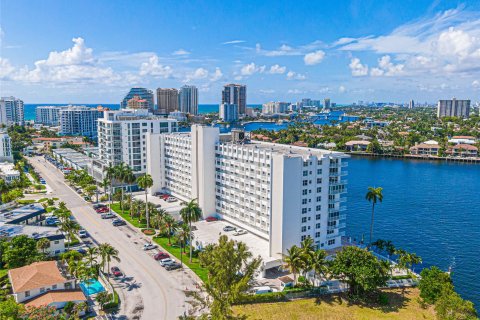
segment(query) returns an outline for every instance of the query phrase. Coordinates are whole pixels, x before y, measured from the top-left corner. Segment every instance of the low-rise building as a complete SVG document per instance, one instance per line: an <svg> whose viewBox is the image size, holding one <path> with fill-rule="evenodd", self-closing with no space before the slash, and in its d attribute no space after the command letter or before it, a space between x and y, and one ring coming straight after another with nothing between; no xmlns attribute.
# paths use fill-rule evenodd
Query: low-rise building
<svg viewBox="0 0 480 320"><path fill-rule="evenodd" d="M353 140L345 143L345 147L347 151L366 151L371 142L370 141L360 140Z"/></svg>
<svg viewBox="0 0 480 320"><path fill-rule="evenodd" d="M453 136L452 138L448 140L449 143L458 144L467 144L472 145L476 143L476 138L472 136Z"/></svg>
<svg viewBox="0 0 480 320"><path fill-rule="evenodd" d="M438 156L440 150L440 146L437 141L432 140L430 140L423 143L418 144L410 148L410 153L414 155L423 155L434 156Z"/></svg>
<svg viewBox="0 0 480 320"><path fill-rule="evenodd" d="M4 180L5 180L6 183L10 183L16 180L20 179L20 173L17 169L16 171L14 164L9 162L1 162L0 165L0 178Z"/></svg>
<svg viewBox="0 0 480 320"><path fill-rule="evenodd" d="M50 243L49 247L45 249L45 253L53 256L61 253L65 252L65 236L60 232L58 227L51 227L31 225L16 224L0 222L0 239L5 238L10 239L16 236L25 235L38 241L43 238L47 239Z"/></svg>
<svg viewBox="0 0 480 320"><path fill-rule="evenodd" d="M61 148L52 150L52 154L54 158L58 160L63 162L66 166L75 170L84 170L89 171L92 164L93 159L90 157L82 153L69 148Z"/></svg>
<svg viewBox="0 0 480 320"><path fill-rule="evenodd" d="M38 203L34 203L18 208L0 214L0 223L2 222L8 224L35 225L44 225L46 211L42 205Z"/></svg>
<svg viewBox="0 0 480 320"><path fill-rule="evenodd" d="M185 122L187 121L187 117L185 113L184 112L174 111L175 112L171 112L168 114L168 118L174 119L178 121L179 122Z"/></svg>
<svg viewBox="0 0 480 320"><path fill-rule="evenodd" d="M76 279L68 275L66 271L63 271L57 261L41 261L22 267L9 270L8 274L9 280L12 286L13 297L17 303L22 303L28 306L37 306L44 305L53 306L58 309L63 308L67 302L71 301L75 303L84 302L87 300L81 289L76 289Z"/></svg>
<svg viewBox="0 0 480 320"><path fill-rule="evenodd" d="M478 155L478 148L472 145L468 144L458 144L449 148L448 152L447 153L454 157L460 157L464 158L471 157L477 157Z"/></svg>
<svg viewBox="0 0 480 320"><path fill-rule="evenodd" d="M12 161L14 161L13 157L11 140L10 136L6 133L1 133L0 131L0 161L14 162Z"/></svg>
<svg viewBox="0 0 480 320"><path fill-rule="evenodd" d="M90 143L83 141L83 137L77 137L41 137L33 138L32 140L35 145L39 146L45 151L51 150L53 148L60 148L66 144L77 145L81 147L86 147L91 145Z"/></svg>

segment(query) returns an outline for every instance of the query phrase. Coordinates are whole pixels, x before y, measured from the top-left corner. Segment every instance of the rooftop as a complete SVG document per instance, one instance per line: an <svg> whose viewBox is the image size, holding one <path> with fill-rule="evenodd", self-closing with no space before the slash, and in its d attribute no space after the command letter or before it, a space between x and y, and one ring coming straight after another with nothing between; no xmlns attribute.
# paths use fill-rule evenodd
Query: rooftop
<svg viewBox="0 0 480 320"><path fill-rule="evenodd" d="M36 203L17 208L0 214L0 222L9 223L18 223L33 217L37 216L46 212L42 205L37 203Z"/></svg>
<svg viewBox="0 0 480 320"><path fill-rule="evenodd" d="M87 300L84 294L81 290L56 290L52 291L49 291L26 302L25 305L26 306L38 307L52 304L53 303L59 303L72 301L85 301Z"/></svg>
<svg viewBox="0 0 480 320"><path fill-rule="evenodd" d="M20 235L26 235L34 239L47 238L51 240L63 239L65 238L63 234L58 231L60 230L56 227L36 226L32 225L7 224L3 222L0 222L0 238L9 238Z"/></svg>
<svg viewBox="0 0 480 320"><path fill-rule="evenodd" d="M63 283L68 280L61 274L56 261L43 261L41 262L36 262L27 266L22 267L9 270L9 276L12 287L12 291L15 293L27 291L43 287L51 286L59 283Z"/></svg>

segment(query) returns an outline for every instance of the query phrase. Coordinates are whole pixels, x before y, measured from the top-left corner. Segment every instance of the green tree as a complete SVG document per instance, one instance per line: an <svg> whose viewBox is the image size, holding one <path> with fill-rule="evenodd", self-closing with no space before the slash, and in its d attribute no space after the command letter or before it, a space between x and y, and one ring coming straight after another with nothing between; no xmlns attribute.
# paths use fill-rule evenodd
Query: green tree
<svg viewBox="0 0 480 320"><path fill-rule="evenodd" d="M90 268L93 268L97 263L97 258L99 254L99 249L96 247L88 247L87 250L86 254L85 259Z"/></svg>
<svg viewBox="0 0 480 320"><path fill-rule="evenodd" d="M67 247L69 247L71 242L72 242L75 237L75 235L81 228L79 224L75 221L69 218L60 221L59 230L60 231L65 234L66 237L68 241L67 243Z"/></svg>
<svg viewBox="0 0 480 320"><path fill-rule="evenodd" d="M177 228L175 219L169 214L166 214L163 220L166 228L168 241L168 244L171 245L171 238L172 234L174 234Z"/></svg>
<svg viewBox="0 0 480 320"><path fill-rule="evenodd" d="M150 222L148 208L148 188L149 188L154 185L153 184L153 180L150 174L145 174L137 178L137 183L139 187L145 190L145 194L146 214L146 220L147 228L150 228Z"/></svg>
<svg viewBox="0 0 480 320"><path fill-rule="evenodd" d="M449 292L443 294L437 301L435 305L435 310L437 314L437 318L440 320L476 320L478 319L474 304L470 301L462 299L457 293L453 292Z"/></svg>
<svg viewBox="0 0 480 320"><path fill-rule="evenodd" d="M188 224L184 223L182 223L177 233L177 238L179 243L181 243L181 248L182 246L183 253L186 253L186 244L191 234L191 230Z"/></svg>
<svg viewBox="0 0 480 320"><path fill-rule="evenodd" d="M122 214L124 213L123 200L124 193L124 189L123 189L126 177L128 173L128 166L124 163L122 162L120 163L114 167L115 171L115 179L120 182L121 182L122 186L121 191L121 199L120 203L122 212Z"/></svg>
<svg viewBox="0 0 480 320"><path fill-rule="evenodd" d="M250 288L250 284L255 274L261 263L261 257L252 258L252 254L244 243L231 240L223 234L219 239L218 244L208 245L200 255L200 262L206 269L209 277L205 283L204 288L209 298L208 304L212 319L222 320L235 318L231 308L232 304L240 298L242 293Z"/></svg>
<svg viewBox="0 0 480 320"><path fill-rule="evenodd" d="M421 257L420 257L414 253L410 253L406 251L401 249L398 249L394 251L396 252L394 253L398 255L398 264L397 264L400 269L404 269L408 270L412 268L414 264L418 264L422 262L422 261Z"/></svg>
<svg viewBox="0 0 480 320"><path fill-rule="evenodd" d="M202 211L200 207L198 205L196 201L196 199L192 199L192 200L186 203L184 203L184 207L180 210L180 214L184 222L188 224L190 228L191 230L192 228L192 223L197 221L201 219L202 215ZM192 261L192 255L193 247L191 239L191 234L190 232L189 239L189 243L190 255L189 260L191 264Z"/></svg>
<svg viewBox="0 0 480 320"><path fill-rule="evenodd" d="M46 238L42 238L38 240L36 244L37 245L37 249L41 251L44 255L46 249L50 248L50 241Z"/></svg>
<svg viewBox="0 0 480 320"><path fill-rule="evenodd" d="M32 239L25 235L22 235L13 237L9 242L2 242L3 247L2 260L4 264L6 264L8 268L16 268L24 266L32 263L36 261L39 256L37 248L36 241Z"/></svg>
<svg viewBox="0 0 480 320"><path fill-rule="evenodd" d="M114 248L114 247L107 243L100 244L99 251L99 252L101 259L101 265L103 272L106 263L107 267L107 272L109 272L110 268L110 263L112 259L117 261L117 263L121 261L118 255L119 254L118 250Z"/></svg>
<svg viewBox="0 0 480 320"><path fill-rule="evenodd" d="M113 191L113 180L115 179L116 171L115 167L110 163L107 167L104 168L104 170L105 178L108 180L109 184L109 196L110 208L111 210Z"/></svg>
<svg viewBox="0 0 480 320"><path fill-rule="evenodd" d="M454 291L453 283L449 274L440 270L437 266L433 266L430 268L426 268L422 270L420 274L421 278L418 286L420 290L420 296L423 301L428 304L435 304L440 297L444 294L447 294Z"/></svg>
<svg viewBox="0 0 480 320"><path fill-rule="evenodd" d="M295 245L294 245L289 249L287 249L287 255L285 255L284 260L288 269L293 273L294 277L294 284L298 283L297 282L297 275L300 271L302 268L304 264L304 262L301 249Z"/></svg>
<svg viewBox="0 0 480 320"><path fill-rule="evenodd" d="M5 300L0 302L0 319L10 320L14 320L21 319L20 316L24 310L24 308L22 304L16 303L16 302L13 297L9 297Z"/></svg>
<svg viewBox="0 0 480 320"><path fill-rule="evenodd" d="M371 223L370 230L370 235L369 246L371 245L372 241L373 231L374 217L374 213L375 205L377 201L382 202L383 200L383 195L382 190L384 189L380 187L374 188L376 187L368 187L368 191L366 195L366 200L367 200L372 203Z"/></svg>
<svg viewBox="0 0 480 320"><path fill-rule="evenodd" d="M102 310L103 310L105 305L111 300L111 297L109 293L105 291L98 293L95 299L99 304Z"/></svg>
<svg viewBox="0 0 480 320"><path fill-rule="evenodd" d="M313 269L314 273L314 279L318 273L318 275L320 275L324 276L327 274L328 270L328 263L326 259L328 253L324 250L317 250L313 253L312 257L311 268Z"/></svg>
<svg viewBox="0 0 480 320"><path fill-rule="evenodd" d="M336 254L335 258L332 262L329 269L333 277L340 279L348 284L350 294L354 296L359 296L373 291L380 287L385 286L388 279L389 270L385 264L380 261L369 251L353 246L344 247L344 248Z"/></svg>

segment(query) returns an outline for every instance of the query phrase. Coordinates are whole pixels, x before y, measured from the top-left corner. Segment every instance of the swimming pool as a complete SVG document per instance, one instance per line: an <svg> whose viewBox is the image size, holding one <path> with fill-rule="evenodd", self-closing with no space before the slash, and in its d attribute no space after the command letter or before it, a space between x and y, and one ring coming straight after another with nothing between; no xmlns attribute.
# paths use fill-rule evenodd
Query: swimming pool
<svg viewBox="0 0 480 320"><path fill-rule="evenodd" d="M101 283L96 279L90 279L79 284L82 290L85 294L89 296L101 292L105 291L105 289Z"/></svg>

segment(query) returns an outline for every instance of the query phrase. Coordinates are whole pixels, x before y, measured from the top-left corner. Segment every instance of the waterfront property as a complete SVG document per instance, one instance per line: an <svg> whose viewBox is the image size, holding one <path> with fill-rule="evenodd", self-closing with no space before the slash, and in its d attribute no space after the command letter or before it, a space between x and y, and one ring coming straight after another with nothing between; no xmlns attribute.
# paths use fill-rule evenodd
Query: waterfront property
<svg viewBox="0 0 480 320"><path fill-rule="evenodd" d="M359 141L353 140L345 143L345 147L347 151L366 151L368 146L372 142L368 141L362 140Z"/></svg>
<svg viewBox="0 0 480 320"><path fill-rule="evenodd" d="M0 98L0 124L10 126L15 124L20 125L24 125L24 104L22 100L12 96L10 97L4 97Z"/></svg>
<svg viewBox="0 0 480 320"><path fill-rule="evenodd" d="M103 116L103 108L91 108L84 106L67 106L69 107L62 108L59 113L60 121L60 135L85 136L89 138L96 139L97 137L97 120Z"/></svg>
<svg viewBox="0 0 480 320"><path fill-rule="evenodd" d="M440 146L437 141L431 140L430 140L423 143L417 144L414 146L410 148L410 153L414 155L438 156L440 150Z"/></svg>
<svg viewBox="0 0 480 320"><path fill-rule="evenodd" d="M336 152L247 140L243 131L235 131L228 135L220 135L218 128L193 125L190 133L162 134L150 134L147 140L147 172L152 175L154 185L149 189L151 194L159 192L167 192L184 200L197 199L205 218L209 216L217 216L268 241L268 256L280 257L294 244L299 245L307 236L311 236L319 248L330 249L340 246L345 226L344 204L346 189L346 155Z"/></svg>

